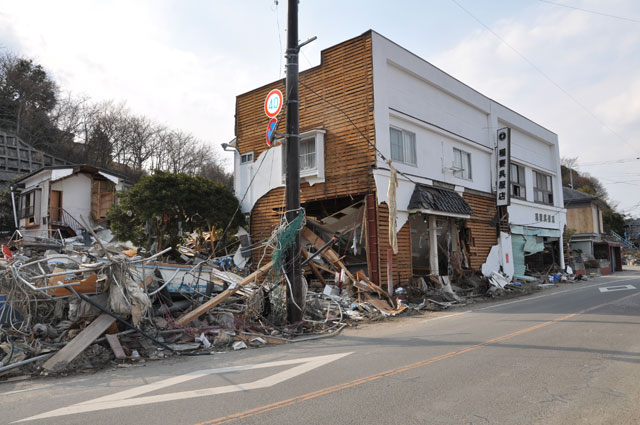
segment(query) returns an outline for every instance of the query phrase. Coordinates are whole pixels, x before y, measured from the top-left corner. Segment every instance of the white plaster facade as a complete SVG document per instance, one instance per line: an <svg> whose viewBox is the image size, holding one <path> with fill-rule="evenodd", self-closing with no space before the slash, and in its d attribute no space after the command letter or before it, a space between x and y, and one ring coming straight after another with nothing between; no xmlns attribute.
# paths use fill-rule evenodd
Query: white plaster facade
<svg viewBox="0 0 640 425"><path fill-rule="evenodd" d="M434 180L454 185L457 192L461 193L468 189L495 194L496 155L497 129L505 127L511 128L511 162L525 167L525 199L512 198L508 211L511 225L555 230L562 245L562 231L566 222L566 213L563 206L558 139L557 135L523 116L479 93L431 64L377 33L372 32L374 94L374 114L376 134L376 147L387 158L391 157L390 127L399 128L415 134L417 165L411 165L392 161L393 167L410 177L397 176L399 180L397 197L398 207L397 230L401 228L408 218L407 206L416 183L430 184ZM552 177L553 204L545 204L534 202L534 170ZM374 172L379 202L386 202L389 176L388 164L378 156L377 168ZM470 154L471 178L465 179L454 175L453 160L454 148ZM501 250L507 254L511 247L506 247ZM561 258L562 268L565 261Z"/></svg>

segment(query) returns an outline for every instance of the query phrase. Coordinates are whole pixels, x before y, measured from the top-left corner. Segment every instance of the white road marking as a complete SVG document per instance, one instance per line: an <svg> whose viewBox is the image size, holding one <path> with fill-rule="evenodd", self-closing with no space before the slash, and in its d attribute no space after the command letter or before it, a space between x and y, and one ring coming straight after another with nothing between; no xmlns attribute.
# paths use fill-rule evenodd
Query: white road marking
<svg viewBox="0 0 640 425"><path fill-rule="evenodd" d="M460 312L434 318L430 318L420 321L420 323L430 322L436 320L449 318L477 311L485 310L522 302L553 296L569 292L595 287L618 282L621 282L633 279L638 279L638 276L619 279L607 282L601 282L573 288L541 295L519 299L517 300L501 302L488 306L475 309L471 309Z"/></svg>
<svg viewBox="0 0 640 425"><path fill-rule="evenodd" d="M467 310L462 312L454 313L447 315L430 318L420 321L420 323L430 322L431 321L443 319L452 317L469 313L471 312L471 310Z"/></svg>
<svg viewBox="0 0 640 425"><path fill-rule="evenodd" d="M637 276L621 279L605 282L601 282L575 288L550 293L536 296L532 297L528 297L512 301L497 304L477 309L475 310L483 310L495 308L511 304L519 303L537 299L544 298L561 294L594 287L605 285L613 283L626 281L636 279L639 277Z"/></svg>
<svg viewBox="0 0 640 425"><path fill-rule="evenodd" d="M330 355L271 362L240 366L195 371L187 374L174 377L84 402L40 414L14 422L15 423L60 416L109 409L180 400L197 397L209 396L249 390L270 387L305 373L351 354L350 352ZM283 366L299 365L278 373L249 383L222 386L143 397L136 397L141 395L210 375Z"/></svg>
<svg viewBox="0 0 640 425"><path fill-rule="evenodd" d="M599 288L599 291L603 293L608 292L622 291L627 290L631 290L636 289L636 287L632 285L617 285L619 286L615 286L603 287Z"/></svg>

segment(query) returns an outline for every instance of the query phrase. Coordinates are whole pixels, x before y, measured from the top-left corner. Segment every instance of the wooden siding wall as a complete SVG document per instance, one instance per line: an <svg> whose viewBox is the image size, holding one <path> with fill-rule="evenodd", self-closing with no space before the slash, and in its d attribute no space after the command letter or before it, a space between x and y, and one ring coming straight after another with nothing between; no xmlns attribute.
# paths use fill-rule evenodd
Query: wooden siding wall
<svg viewBox="0 0 640 425"><path fill-rule="evenodd" d="M310 186L301 180L301 203L311 201L367 193L376 189L369 169L375 165L375 151L361 135L344 114L326 102L339 106L368 138L375 144L374 122L371 37L369 32L323 51L321 57L321 65L300 73L300 132L316 129L325 129L325 182ZM284 81L281 80L237 97L236 106L236 130L237 146L240 154L254 152L255 161L267 147L264 140L268 119L264 113L264 100L268 92L276 87L285 93ZM251 222L251 233L254 243L265 238L281 217L278 213L283 204L284 188L273 189L256 202L252 211ZM286 112L284 107L279 116L279 131L284 132L286 128Z"/></svg>
<svg viewBox="0 0 640 425"><path fill-rule="evenodd" d="M494 217L496 213L496 204L495 197L464 192L463 197L466 202L470 205L474 212L470 219L466 221L466 226L471 230L470 257L470 264L473 269L480 269L487 257L492 246L497 244L497 239L496 228L490 226L490 222Z"/></svg>
<svg viewBox="0 0 640 425"><path fill-rule="evenodd" d="M392 268L394 283L394 287L401 285L406 285L408 281L412 276L412 266L410 228L408 220L398 232L398 254L392 256ZM378 205L378 238L379 256L380 284L383 288L387 288L387 250L390 249L388 232L389 224L389 210L386 203L382 203Z"/></svg>

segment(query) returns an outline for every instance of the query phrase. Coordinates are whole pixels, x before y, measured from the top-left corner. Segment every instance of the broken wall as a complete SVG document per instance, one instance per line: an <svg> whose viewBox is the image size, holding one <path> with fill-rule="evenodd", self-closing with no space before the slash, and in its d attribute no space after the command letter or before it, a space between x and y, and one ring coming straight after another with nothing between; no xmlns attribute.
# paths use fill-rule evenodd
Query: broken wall
<svg viewBox="0 0 640 425"><path fill-rule="evenodd" d="M375 141L375 132L373 118L373 93L370 33L363 35L322 51L320 65L300 73L299 114L300 132L318 129L324 130L324 158L316 158L324 162L325 174L324 181L310 186L301 179L301 202L367 193L372 190L373 182L370 170L375 164L375 150L361 134L360 130L370 141ZM264 99L270 90L279 89L285 93L284 80L280 80L238 96L236 102L236 143L238 151L236 156L253 152L254 164L259 164L260 155L268 148L265 142L265 134L267 119L264 113ZM281 203L283 188L273 188L260 198L253 200L252 214L261 212L259 204L266 198L277 198ZM282 170L273 168L270 161L265 161L256 180L269 180L273 174L280 176ZM286 123L286 111L284 108L277 119L282 123ZM237 197L242 198L246 188L236 187ZM327 105L327 101L339 105L343 112ZM346 119L344 113L349 115L350 120Z"/></svg>
<svg viewBox="0 0 640 425"><path fill-rule="evenodd" d="M495 196L491 195L482 195L465 191L462 198L472 207L474 213L466 222L466 226L471 232L469 244L470 264L472 269L480 270L482 265L486 260L492 246L496 244L497 236L497 231L495 227L491 227L490 224L496 213L496 205Z"/></svg>
<svg viewBox="0 0 640 425"><path fill-rule="evenodd" d="M324 139L324 157L325 173L324 182L311 185L301 180L301 203L326 199L362 195L375 190L370 170L375 164L375 150L354 126L361 130L370 140L375 141L373 114L373 93L370 34L365 34L323 51L320 65L300 73L300 132L316 129L327 130ZM265 97L270 90L276 88L284 91L284 80L280 80L238 96L236 102L236 139L238 155L252 152L257 160L267 148L265 141L266 118L263 110ZM255 201L251 210L250 227L251 238L254 243L266 239L279 222L284 204L284 187L277 187L272 189ZM268 178L272 174L281 174L281 169L271 169L270 164L266 162L261 168ZM346 119L343 113L327 105L326 101L339 105L349 116L353 123ZM254 267L262 254L261 250L253 250ZM277 117L281 123L286 123L286 109ZM246 188L235 194L241 198Z"/></svg>

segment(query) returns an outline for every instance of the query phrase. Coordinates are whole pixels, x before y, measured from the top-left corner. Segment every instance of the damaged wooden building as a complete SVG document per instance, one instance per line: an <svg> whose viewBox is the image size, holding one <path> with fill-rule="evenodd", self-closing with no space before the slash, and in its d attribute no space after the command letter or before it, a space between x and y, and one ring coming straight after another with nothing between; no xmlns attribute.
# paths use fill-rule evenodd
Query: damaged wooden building
<svg viewBox="0 0 640 425"><path fill-rule="evenodd" d="M451 274L453 268L473 270L496 267L511 276L525 275L527 267L550 261L546 258L529 261L537 252L526 252L526 246L541 246L559 268L563 268L562 231L565 221L562 196L557 135L521 115L483 95L414 54L372 30L322 51L320 65L300 73L300 152L301 200L306 212L308 226L327 240L337 232L341 240L336 250L351 270L364 270L374 283L392 287L422 276ZM282 142L268 147L264 140L268 121L264 111L265 96L274 88L285 92L285 80L279 80L236 97L236 138L229 144L235 149L234 190L248 219L253 243L266 239L280 222L285 204L285 156ZM498 172L497 130L509 128L510 154L506 157L508 205L497 212ZM278 118L283 130L286 119L284 107ZM254 265L262 254L254 251Z"/></svg>

